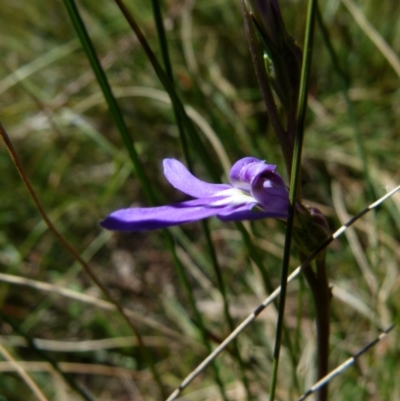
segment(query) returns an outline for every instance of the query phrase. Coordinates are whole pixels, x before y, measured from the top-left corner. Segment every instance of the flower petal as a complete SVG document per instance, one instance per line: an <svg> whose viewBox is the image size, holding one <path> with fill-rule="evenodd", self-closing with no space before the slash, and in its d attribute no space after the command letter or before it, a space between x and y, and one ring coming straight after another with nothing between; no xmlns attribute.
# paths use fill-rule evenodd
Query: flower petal
<svg viewBox="0 0 400 401"><path fill-rule="evenodd" d="M241 159L233 165L230 171L230 179L233 186L246 191L251 192L251 184L254 179L259 175L264 172L275 171L276 167L275 165L266 164L265 162L255 158L250 157L246 157Z"/></svg>
<svg viewBox="0 0 400 401"><path fill-rule="evenodd" d="M225 184L213 184L204 182L198 179L189 172L184 165L175 159L163 159L164 174L167 180L177 189L190 196L197 198L203 198L212 196L223 190L230 188L230 186Z"/></svg>
<svg viewBox="0 0 400 401"><path fill-rule="evenodd" d="M260 160L252 157L246 157L239 160L231 167L230 174L230 181L234 187L239 189L246 190L250 193L250 182L244 182L243 169L248 165L254 163L262 163Z"/></svg>
<svg viewBox="0 0 400 401"><path fill-rule="evenodd" d="M216 215L230 208L229 206L217 207L208 206L211 202L210 198L206 199L198 199L167 206L143 208L131 208L123 209L113 212L104 220L100 223L103 227L111 230L126 231L141 231L157 229L199 220ZM216 198L212 198L214 201Z"/></svg>

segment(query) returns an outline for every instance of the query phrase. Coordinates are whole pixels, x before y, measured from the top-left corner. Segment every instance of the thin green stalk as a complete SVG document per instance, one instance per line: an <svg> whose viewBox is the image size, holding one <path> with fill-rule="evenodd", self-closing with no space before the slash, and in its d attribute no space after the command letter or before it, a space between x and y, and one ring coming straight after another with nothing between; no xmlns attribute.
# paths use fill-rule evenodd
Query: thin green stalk
<svg viewBox="0 0 400 401"><path fill-rule="evenodd" d="M172 83L174 82L172 66L170 60L168 46L162 16L160 2L161 4L161 0L152 0L153 13L158 35L162 55L165 69L168 77Z"/></svg>
<svg viewBox="0 0 400 401"><path fill-rule="evenodd" d="M290 199L289 213L287 222L281 278L281 292L279 300L278 316L275 345L274 350L271 385L269 396L269 401L274 401L276 387L283 328L284 326L284 316L287 286L287 279L288 275L295 214L296 203L299 193L298 188L300 181L300 170L303 140L304 136L304 127L307 104L308 86L309 76L311 65L316 8L317 0L309 0L308 3L306 28L303 60L302 64L298 106L297 113L297 121L290 186L289 201Z"/></svg>
<svg viewBox="0 0 400 401"><path fill-rule="evenodd" d="M54 370L60 374L60 375L70 387L86 401L94 401L94 399L89 395L85 389L78 385L71 375L69 375L62 371L57 362L36 346L34 342L18 325L14 320L9 317L0 309L0 318L5 322L11 326L14 331L25 339L29 347L40 357L44 360L50 363Z"/></svg>
<svg viewBox="0 0 400 401"><path fill-rule="evenodd" d="M354 135L362 165L362 171L364 175L364 179L367 184L367 193L368 201L372 202L376 197L375 191L373 187L371 177L369 171L369 167L365 150L360 130L354 105L349 95L350 84L348 75L346 73L341 67L337 56L331 41L326 27L319 9L317 6L317 14L316 12L317 22L327 49L330 56L333 68L339 78L347 108L347 112L353 129Z"/></svg>

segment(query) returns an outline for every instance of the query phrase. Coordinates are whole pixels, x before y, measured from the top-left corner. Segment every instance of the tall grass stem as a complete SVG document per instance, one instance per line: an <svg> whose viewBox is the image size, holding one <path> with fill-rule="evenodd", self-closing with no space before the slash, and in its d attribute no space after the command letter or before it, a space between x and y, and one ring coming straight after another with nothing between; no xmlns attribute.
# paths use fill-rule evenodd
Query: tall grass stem
<svg viewBox="0 0 400 401"><path fill-rule="evenodd" d="M299 195L299 191L301 160L304 132L304 124L307 107L308 85L312 55L314 30L315 22L316 0L309 0L308 3L303 59L302 63L298 105L297 114L297 119L291 177L289 199L290 201L285 240L281 279L281 290L279 302L278 315L275 344L273 358L271 385L269 395L269 401L273 401L275 396L275 391L277 384L277 377L283 328L284 324L284 316L287 286L287 281L291 251L292 237L296 203Z"/></svg>

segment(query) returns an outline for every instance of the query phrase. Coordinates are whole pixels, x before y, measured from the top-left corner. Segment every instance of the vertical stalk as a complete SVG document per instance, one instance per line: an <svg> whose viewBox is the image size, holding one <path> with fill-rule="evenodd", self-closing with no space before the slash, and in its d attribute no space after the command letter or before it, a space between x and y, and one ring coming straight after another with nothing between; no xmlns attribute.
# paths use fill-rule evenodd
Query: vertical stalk
<svg viewBox="0 0 400 401"><path fill-rule="evenodd" d="M269 401L273 401L275 396L275 391L277 383L277 377L284 321L284 316L289 266L295 214L296 202L299 197L299 189L301 160L304 132L304 126L307 104L308 86L309 76L311 65L315 20L316 6L317 0L309 0L308 3L306 28L304 48L304 53L302 65L297 114L297 121L294 145L293 162L292 164L289 199L290 201L285 241L281 278L281 292L279 300L278 317L272 369L271 386L269 397Z"/></svg>

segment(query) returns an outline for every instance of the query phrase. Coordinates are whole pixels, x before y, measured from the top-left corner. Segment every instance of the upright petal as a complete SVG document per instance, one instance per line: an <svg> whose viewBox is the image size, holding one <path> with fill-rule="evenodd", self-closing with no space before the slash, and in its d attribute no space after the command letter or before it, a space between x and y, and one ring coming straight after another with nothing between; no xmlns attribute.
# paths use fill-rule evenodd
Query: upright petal
<svg viewBox="0 0 400 401"><path fill-rule="evenodd" d="M241 159L235 163L232 167L230 171L230 177L232 185L236 188L251 192L251 184L255 177L264 172L275 171L276 167L275 165L266 164L265 162L255 158L250 157L246 157Z"/></svg>
<svg viewBox="0 0 400 401"><path fill-rule="evenodd" d="M250 164L257 163L262 163L262 161L258 159L251 157L246 157L237 161L232 167L230 171L230 180L232 184L235 188L241 189L250 192L251 187L250 182L245 181L243 176L243 172L246 166Z"/></svg>
<svg viewBox="0 0 400 401"><path fill-rule="evenodd" d="M164 174L167 180L177 189L186 194L196 198L203 198L212 196L223 190L230 188L230 186L225 184L214 184L201 181L191 174L182 163L174 159L163 159Z"/></svg>

